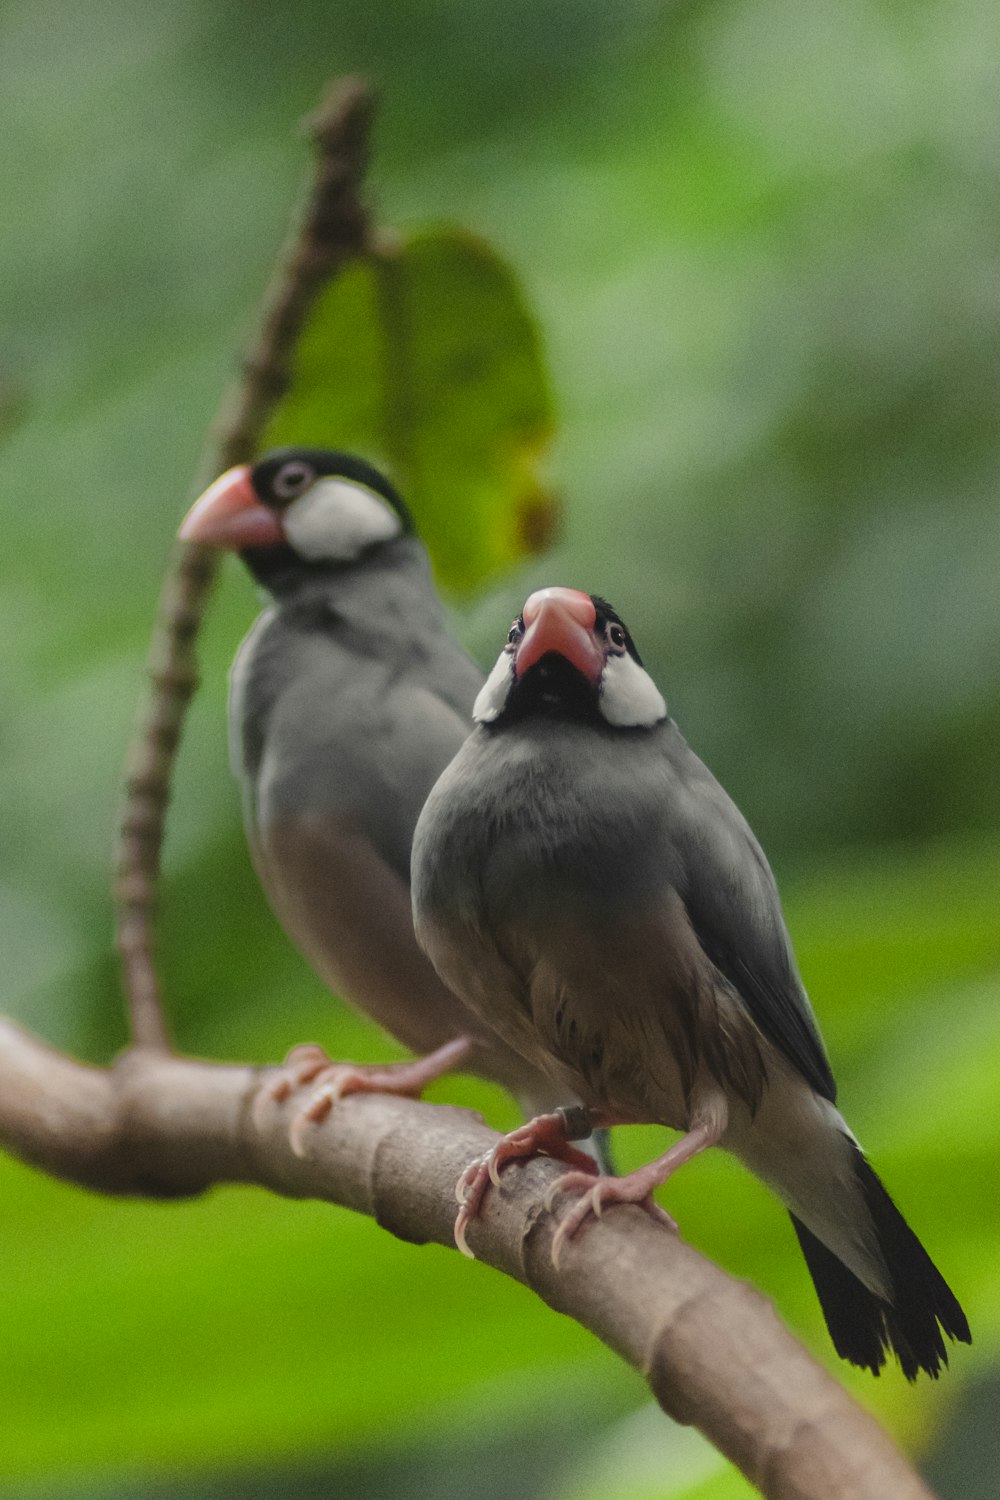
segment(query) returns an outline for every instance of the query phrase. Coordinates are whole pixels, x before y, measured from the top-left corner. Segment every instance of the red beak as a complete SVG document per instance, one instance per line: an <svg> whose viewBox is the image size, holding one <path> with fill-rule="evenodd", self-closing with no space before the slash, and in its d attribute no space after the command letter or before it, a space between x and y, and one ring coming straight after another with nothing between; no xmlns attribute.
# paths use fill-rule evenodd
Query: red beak
<svg viewBox="0 0 1000 1500"><path fill-rule="evenodd" d="M551 587L537 591L530 596L523 609L525 632L518 646L514 660L515 675L520 677L545 655L554 652L568 661L586 678L594 684L599 682L605 666L605 655L593 634L596 615L594 604L588 595L578 591L560 587Z"/></svg>
<svg viewBox="0 0 1000 1500"><path fill-rule="evenodd" d="M249 465L240 465L229 470L216 479L195 503L184 520L178 532L180 539L232 550L275 545L286 539L278 516L261 503L253 487Z"/></svg>

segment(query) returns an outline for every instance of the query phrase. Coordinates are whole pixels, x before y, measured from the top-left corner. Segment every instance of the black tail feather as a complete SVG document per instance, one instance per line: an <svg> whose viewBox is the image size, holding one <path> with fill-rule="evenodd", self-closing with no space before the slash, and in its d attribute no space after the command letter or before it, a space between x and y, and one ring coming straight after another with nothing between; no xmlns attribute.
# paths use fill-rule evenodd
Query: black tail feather
<svg viewBox="0 0 1000 1500"><path fill-rule="evenodd" d="M913 1381L921 1369L935 1379L948 1361L943 1335L968 1343L972 1339L963 1309L863 1155L857 1152L856 1171L891 1283L891 1302L873 1293L792 1214L792 1221L817 1292L830 1335L838 1355L878 1375L890 1350L897 1356L906 1378Z"/></svg>

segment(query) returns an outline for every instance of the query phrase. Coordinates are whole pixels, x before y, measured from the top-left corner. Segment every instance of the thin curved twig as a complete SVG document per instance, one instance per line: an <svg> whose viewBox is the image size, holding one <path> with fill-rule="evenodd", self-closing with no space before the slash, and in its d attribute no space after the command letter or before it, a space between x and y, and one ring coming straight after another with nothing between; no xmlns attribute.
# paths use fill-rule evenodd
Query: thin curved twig
<svg viewBox="0 0 1000 1500"><path fill-rule="evenodd" d="M695 1425L771 1500L929 1500L930 1493L880 1427L784 1328L767 1299L748 1285L735 1281L636 1207L618 1207L567 1246L556 1271L550 1255L555 1218L539 1206L562 1166L541 1158L507 1168L469 1235L477 1257L528 1286L551 1307L578 1320L645 1375L658 1402L673 1419ZM216 1182L249 1182L287 1196L319 1198L368 1214L403 1240L451 1245L458 1172L499 1138L467 1110L380 1095L359 1095L339 1101L330 1119L310 1132L307 1158L296 1157L289 1144L290 1104L271 1103L258 1121L251 1107L269 1071L192 1061L142 1048L125 1055L111 1071L88 1067L52 1051L9 1021L0 1021L0 1142L23 1159L53 1174L110 1194L189 1196Z"/></svg>
<svg viewBox="0 0 1000 1500"><path fill-rule="evenodd" d="M179 544L168 567L147 662L151 686L141 706L126 760L125 792L116 863L116 934L134 1045L168 1051L170 1040L154 958L154 925L162 845L173 767L186 712L198 682L195 641L217 567L217 552L194 544ZM346 262L369 248L372 227L360 197L376 100L365 81L348 78L334 83L317 111L304 122L317 150L313 186L263 300L259 334L215 422L198 469L195 493L216 474L252 457L277 403L288 387L293 352L308 312L320 290Z"/></svg>

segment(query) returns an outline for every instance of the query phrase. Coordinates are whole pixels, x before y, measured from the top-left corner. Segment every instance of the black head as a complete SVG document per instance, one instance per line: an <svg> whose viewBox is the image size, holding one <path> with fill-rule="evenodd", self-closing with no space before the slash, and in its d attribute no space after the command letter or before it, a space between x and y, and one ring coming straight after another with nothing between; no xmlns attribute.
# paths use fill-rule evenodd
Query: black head
<svg viewBox="0 0 1000 1500"><path fill-rule="evenodd" d="M250 480L256 494L263 504L280 512L311 488L317 479L325 477L342 478L364 487L383 498L395 511L407 532L414 530L412 517L404 501L390 480L373 465L362 458L348 453L320 448L288 446L271 450L250 466Z"/></svg>
<svg viewBox="0 0 1000 1500"><path fill-rule="evenodd" d="M239 551L254 574L269 587L318 571L353 565L367 553L413 531L412 515L392 483L370 463L353 455L321 448L289 447L270 451L251 465L239 465L216 480L191 509L180 531L181 538Z"/></svg>
<svg viewBox="0 0 1000 1500"><path fill-rule="evenodd" d="M482 724L502 726L529 717L549 715L623 728L649 727L666 717L665 702L646 672L630 634L619 615L604 598L564 588L548 588L534 592L511 627L506 644L474 707L474 718Z"/></svg>

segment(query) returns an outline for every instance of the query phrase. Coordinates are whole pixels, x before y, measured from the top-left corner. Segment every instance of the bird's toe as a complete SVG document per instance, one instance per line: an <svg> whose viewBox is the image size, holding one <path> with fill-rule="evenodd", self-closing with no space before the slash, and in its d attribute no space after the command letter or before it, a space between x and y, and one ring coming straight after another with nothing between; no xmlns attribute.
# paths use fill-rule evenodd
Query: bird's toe
<svg viewBox="0 0 1000 1500"><path fill-rule="evenodd" d="M323 1070L331 1065L331 1060L320 1046L313 1044L303 1044L292 1049L281 1066L264 1075L252 1105L252 1117L255 1125L259 1128L263 1125L272 1106L283 1104L296 1092L316 1079Z"/></svg>

